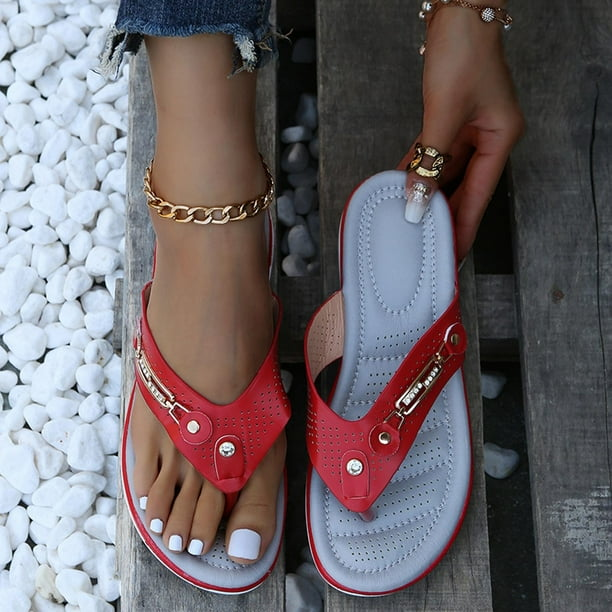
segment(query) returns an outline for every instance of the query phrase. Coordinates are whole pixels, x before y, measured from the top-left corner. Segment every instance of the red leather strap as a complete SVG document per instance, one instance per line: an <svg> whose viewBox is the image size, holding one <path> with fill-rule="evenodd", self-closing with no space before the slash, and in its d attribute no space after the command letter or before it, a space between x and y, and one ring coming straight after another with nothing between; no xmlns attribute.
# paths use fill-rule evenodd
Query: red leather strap
<svg viewBox="0 0 612 612"><path fill-rule="evenodd" d="M275 296L277 307L276 327L271 347L260 369L242 395L229 405L214 404L191 388L172 370L159 351L147 322L146 313L150 283L142 291L142 317L140 323L140 331L135 340L136 356L136 383L146 403L164 427L177 448L207 480L225 493L233 493L241 489L284 428L290 416L290 404L283 387L277 357L277 349L281 315L280 301Z"/></svg>
<svg viewBox="0 0 612 612"><path fill-rule="evenodd" d="M325 367L342 356L344 330L342 296L340 292L333 294L320 308L312 319L306 332L305 346L309 399L306 436L308 452L314 468L340 502L354 512L364 512L375 502L403 461L435 400L448 381L462 364L466 345L466 334L461 322L457 290L452 303L417 342L366 415L357 421L347 421L330 409L317 392L315 385L316 378Z"/></svg>

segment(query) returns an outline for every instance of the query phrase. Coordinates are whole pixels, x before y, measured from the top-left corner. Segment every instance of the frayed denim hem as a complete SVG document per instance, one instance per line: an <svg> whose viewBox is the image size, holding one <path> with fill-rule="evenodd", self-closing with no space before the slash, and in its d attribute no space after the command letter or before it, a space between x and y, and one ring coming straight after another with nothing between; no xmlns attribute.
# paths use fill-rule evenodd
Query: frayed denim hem
<svg viewBox="0 0 612 612"><path fill-rule="evenodd" d="M170 36L184 37L200 33L223 33L233 36L234 48L233 68L228 77L232 76L243 71L251 72L263 66L271 59L277 57L277 38L287 38L274 30L271 25L259 38L238 24L221 24L212 26L204 25L175 29ZM104 47L99 57L99 65L96 71L107 78L115 80L119 75L125 53L132 54L137 52L142 42L144 35L159 36L168 36L168 33L160 33L160 28L148 23L136 24L132 22L123 29L122 24L117 24L109 28Z"/></svg>

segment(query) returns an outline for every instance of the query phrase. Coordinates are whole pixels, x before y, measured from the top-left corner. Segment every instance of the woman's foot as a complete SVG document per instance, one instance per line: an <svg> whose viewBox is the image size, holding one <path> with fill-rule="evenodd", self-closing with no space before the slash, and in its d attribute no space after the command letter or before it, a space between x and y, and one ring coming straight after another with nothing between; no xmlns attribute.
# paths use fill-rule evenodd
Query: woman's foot
<svg viewBox="0 0 612 612"><path fill-rule="evenodd" d="M147 310L149 324L159 349L170 366L186 383L214 403L227 404L236 399L249 384L269 351L274 331L273 301L268 280L268 249L264 229L267 215L261 214L255 217L221 226L203 226L177 223L153 216L157 239L156 271ZM164 429L146 405L140 393L136 392L133 408L133 443L136 458L134 476L136 493L146 510L146 523L151 531L161 534L168 550L198 555L206 553L214 542L224 510L225 495L204 479L176 449ZM284 468L286 439L282 435L273 445L243 489L228 519L226 541L227 554L238 563L251 563L262 556L275 532L277 495ZM243 175L233 172L232 181L225 181L221 169L207 168L203 182L209 193L197 203L206 205L244 201L265 191L265 179L259 159L255 157L245 164ZM172 184L173 177L167 176L162 165L153 169L153 186L158 195L173 202L189 203L190 197L179 185L167 190L157 186Z"/></svg>

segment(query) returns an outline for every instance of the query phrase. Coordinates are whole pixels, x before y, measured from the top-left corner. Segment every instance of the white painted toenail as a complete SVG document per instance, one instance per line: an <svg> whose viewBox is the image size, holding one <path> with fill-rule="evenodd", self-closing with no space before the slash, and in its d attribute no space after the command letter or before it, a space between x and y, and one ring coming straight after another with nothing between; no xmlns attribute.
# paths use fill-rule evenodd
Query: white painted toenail
<svg viewBox="0 0 612 612"><path fill-rule="evenodd" d="M232 557L253 560L257 559L259 555L259 551L261 543L261 536L255 531L248 529L237 529L231 535L228 548L228 555Z"/></svg>
<svg viewBox="0 0 612 612"><path fill-rule="evenodd" d="M197 556L201 555L203 550L204 544L201 540L197 539L192 539L189 544L187 551L192 555Z"/></svg>
<svg viewBox="0 0 612 612"><path fill-rule="evenodd" d="M139 498L139 503L140 509L145 510L146 510L148 498L147 496L144 496Z"/></svg>
<svg viewBox="0 0 612 612"><path fill-rule="evenodd" d="M169 540L168 545L169 550L176 552L182 552L182 537L175 534L170 536Z"/></svg>
<svg viewBox="0 0 612 612"><path fill-rule="evenodd" d="M164 522L159 519L156 518L151 520L150 524L150 528L153 533L160 534L163 532L163 523Z"/></svg>

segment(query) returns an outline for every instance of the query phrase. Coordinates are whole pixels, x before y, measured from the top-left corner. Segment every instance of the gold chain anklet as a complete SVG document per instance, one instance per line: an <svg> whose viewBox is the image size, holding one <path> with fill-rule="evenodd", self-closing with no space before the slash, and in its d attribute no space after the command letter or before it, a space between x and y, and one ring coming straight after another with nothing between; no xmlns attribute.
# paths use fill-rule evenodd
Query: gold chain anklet
<svg viewBox="0 0 612 612"><path fill-rule="evenodd" d="M267 183L266 191L254 199L239 203L215 206L194 206L175 204L166 201L155 194L151 186L151 172L152 162L145 170L143 190L147 200L147 205L161 217L181 223L187 223L191 222L202 225L215 224L223 225L229 222L238 221L255 216L269 207L273 201L275 188L274 179L268 166L262 158L262 163L266 175Z"/></svg>

